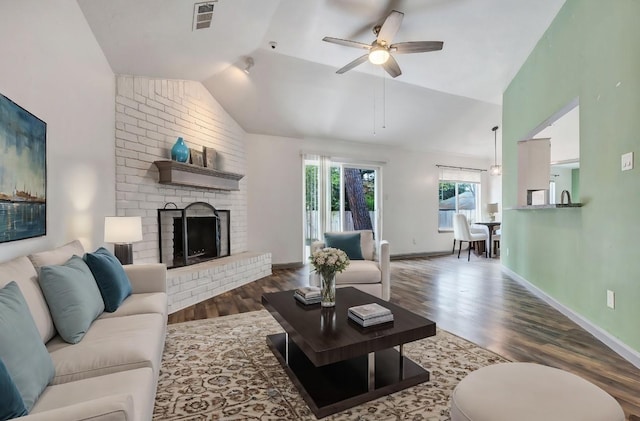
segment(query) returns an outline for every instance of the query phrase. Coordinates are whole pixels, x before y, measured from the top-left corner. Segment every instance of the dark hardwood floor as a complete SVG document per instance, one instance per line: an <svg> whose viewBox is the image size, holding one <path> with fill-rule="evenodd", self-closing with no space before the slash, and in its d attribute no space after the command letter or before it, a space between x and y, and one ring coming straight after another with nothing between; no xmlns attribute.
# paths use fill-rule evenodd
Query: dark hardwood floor
<svg viewBox="0 0 640 421"><path fill-rule="evenodd" d="M535 362L567 370L583 377L600 386L619 401L628 417L632 414L640 414L640 370L608 348L594 337L502 272L499 260L472 256L471 262L451 255L426 259L412 259L392 261L391 301L435 321L439 327L464 338L514 361ZM262 309L261 293L291 289L307 284L308 268L292 270L274 270L273 275L223 294L168 316L170 323L221 316Z"/></svg>

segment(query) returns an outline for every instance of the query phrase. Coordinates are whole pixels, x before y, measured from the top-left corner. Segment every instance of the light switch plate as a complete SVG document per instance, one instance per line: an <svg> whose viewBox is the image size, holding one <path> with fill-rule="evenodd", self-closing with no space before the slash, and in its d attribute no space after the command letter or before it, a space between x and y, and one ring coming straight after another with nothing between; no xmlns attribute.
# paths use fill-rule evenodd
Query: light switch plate
<svg viewBox="0 0 640 421"><path fill-rule="evenodd" d="M622 155L621 160L621 171L625 171L633 169L633 152L629 152Z"/></svg>
<svg viewBox="0 0 640 421"><path fill-rule="evenodd" d="M609 290L607 290L607 307L614 309L615 307L615 294L613 291Z"/></svg>

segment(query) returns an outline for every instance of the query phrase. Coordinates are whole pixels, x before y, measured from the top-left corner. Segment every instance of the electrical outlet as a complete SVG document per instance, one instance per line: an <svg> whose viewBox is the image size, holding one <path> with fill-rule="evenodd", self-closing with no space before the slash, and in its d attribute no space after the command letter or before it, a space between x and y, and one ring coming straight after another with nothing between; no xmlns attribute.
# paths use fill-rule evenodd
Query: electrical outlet
<svg viewBox="0 0 640 421"><path fill-rule="evenodd" d="M615 294L613 291L609 290L607 290L607 307L614 309L615 307Z"/></svg>
<svg viewBox="0 0 640 421"><path fill-rule="evenodd" d="M508 257L510 252L508 246L505 250L506 257L507 255Z"/></svg>
<svg viewBox="0 0 640 421"><path fill-rule="evenodd" d="M630 153L626 153L621 156L621 170L623 171L632 170L633 168L633 152L628 152Z"/></svg>

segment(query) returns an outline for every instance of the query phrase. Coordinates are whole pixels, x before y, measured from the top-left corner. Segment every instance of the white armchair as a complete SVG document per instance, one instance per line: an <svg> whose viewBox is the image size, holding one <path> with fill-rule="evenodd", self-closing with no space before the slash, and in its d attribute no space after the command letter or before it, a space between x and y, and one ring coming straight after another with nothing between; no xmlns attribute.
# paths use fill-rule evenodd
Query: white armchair
<svg viewBox="0 0 640 421"><path fill-rule="evenodd" d="M350 264L343 272L336 274L336 287L340 287L353 286L363 291L388 301L390 298L390 260L389 245L388 241L383 240L378 242L374 240L374 236L372 230L363 230L359 231L348 231L343 233L346 234L360 233L360 243L362 254L364 260L350 260ZM311 286L320 286L320 278L318 274L311 272L309 281ZM311 254L317 250L325 247L325 242L321 241L316 241L311 244Z"/></svg>

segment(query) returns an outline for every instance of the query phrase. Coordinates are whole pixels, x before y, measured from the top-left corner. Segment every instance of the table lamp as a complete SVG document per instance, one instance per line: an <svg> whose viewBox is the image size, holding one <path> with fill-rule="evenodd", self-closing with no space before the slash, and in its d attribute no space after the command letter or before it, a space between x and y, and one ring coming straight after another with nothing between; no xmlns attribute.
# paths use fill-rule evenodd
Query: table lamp
<svg viewBox="0 0 640 421"><path fill-rule="evenodd" d="M498 203L488 203L487 206L487 211L490 216L490 221L493 222L495 221L495 214L498 213Z"/></svg>
<svg viewBox="0 0 640 421"><path fill-rule="evenodd" d="M143 240L142 231L142 226L141 217L105 217L105 222L104 241L108 243L114 243L114 254L123 265L129 264L133 264L133 254L132 243Z"/></svg>

